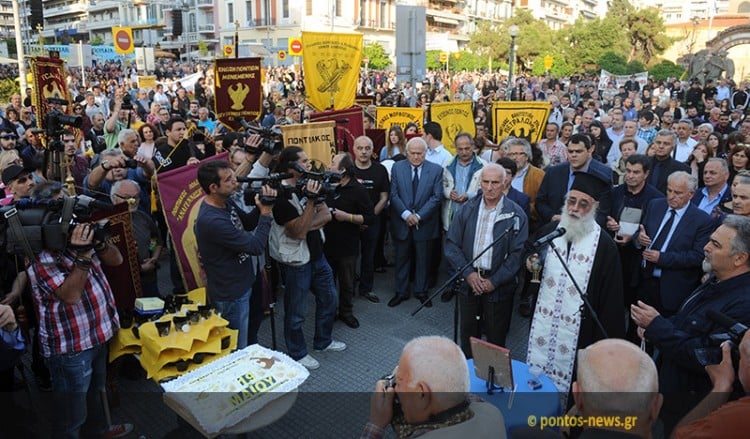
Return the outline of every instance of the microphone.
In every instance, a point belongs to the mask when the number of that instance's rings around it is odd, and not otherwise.
[[[564,235],[566,233],[566,229],[562,227],[559,227],[552,232],[540,238],[533,243],[533,248],[539,249],[550,243],[553,240],[559,237]]]

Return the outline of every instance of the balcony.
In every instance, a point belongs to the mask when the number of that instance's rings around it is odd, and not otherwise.
[[[118,9],[120,4],[118,2],[110,1],[103,1],[90,4],[88,8],[89,13],[101,11],[111,10]]]
[[[274,26],[277,24],[275,19],[257,18],[256,19],[248,20],[247,22],[247,26],[253,28],[253,27],[257,28],[270,26]]]
[[[213,8],[214,6],[214,0],[196,0],[196,3],[199,8]]]
[[[44,18],[47,19],[54,17],[62,16],[72,14],[76,14],[76,15],[85,13],[87,10],[86,5],[78,3],[76,4],[56,7],[54,8],[46,8],[44,11]]]
[[[97,29],[102,29],[114,27],[119,26],[121,24],[119,19],[95,20],[89,19],[88,24],[88,28],[92,30]]]
[[[203,33],[209,33],[213,34],[215,32],[215,28],[214,24],[201,24],[199,25],[198,26],[198,32]]]

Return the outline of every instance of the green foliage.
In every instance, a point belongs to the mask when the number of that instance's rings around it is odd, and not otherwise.
[[[10,58],[17,58],[17,53],[16,40],[14,39],[6,38],[1,40],[6,43],[8,51],[8,54]]]
[[[627,16],[626,27],[627,36],[631,46],[631,50],[628,59],[641,61],[646,65],[656,56],[664,52],[674,41],[665,34],[666,28],[660,10],[653,7],[635,11]]]
[[[103,37],[97,35],[89,41],[89,44],[92,46],[98,46],[103,45],[104,41]]]
[[[659,80],[664,80],[671,77],[675,77],[677,78],[681,77],[685,70],[685,69],[677,65],[672,62],[667,60],[664,60],[649,69],[649,75],[654,77],[654,79]]]
[[[363,49],[363,58],[369,59],[368,68],[376,70],[381,70],[385,69],[391,65],[391,60],[386,52],[384,47],[379,42],[373,42],[365,45]]]
[[[12,94],[19,93],[20,95],[20,87],[18,83],[13,79],[7,78],[0,80],[0,102],[9,102]]]
[[[627,62],[624,56],[611,51],[607,51],[598,60],[598,64],[602,69],[606,70],[611,73],[618,75],[623,75],[627,73]]]
[[[461,51],[459,52],[450,54],[450,67],[452,71],[473,71],[486,68],[488,64],[486,59],[484,59],[480,56],[467,51]],[[456,60],[456,54],[460,57]]]
[[[558,77],[563,76],[567,76],[576,71],[576,68],[568,64],[563,56],[559,52],[551,55],[553,58],[553,64],[550,70],[551,74]],[[534,75],[542,75],[546,73],[544,66],[544,57],[548,54],[544,54],[536,57],[533,64],[532,73]]]
[[[637,60],[634,60],[627,63],[627,70],[626,74],[632,74],[647,71],[647,69],[644,65],[644,64]]]
[[[198,50],[201,56],[207,56],[209,51],[207,43],[203,40],[199,40],[197,46],[198,46]]]

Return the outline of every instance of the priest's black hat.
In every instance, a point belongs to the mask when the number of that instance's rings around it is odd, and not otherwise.
[[[599,201],[602,193],[606,191],[608,184],[601,179],[591,174],[584,172],[574,172],[574,181],[571,187],[571,190],[577,190],[586,194]]]

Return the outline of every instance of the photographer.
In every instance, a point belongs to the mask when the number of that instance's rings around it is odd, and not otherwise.
[[[95,241],[95,225],[87,223],[76,224],[69,235],[69,246],[63,251],[42,250],[26,269],[30,280],[40,327],[39,334],[43,355],[50,370],[55,406],[53,424],[53,437],[79,437],[83,426],[91,434],[104,434],[106,426],[101,397],[106,382],[107,344],[119,327],[119,322],[112,290],[102,269],[102,265],[119,266],[123,260],[118,248],[108,243]],[[116,425],[109,433],[122,433],[132,430],[132,425]]]
[[[149,193],[143,189],[148,185],[150,177],[153,172],[153,163],[149,160],[142,156],[136,155],[131,158],[127,157],[120,148],[104,150],[99,156],[100,161],[83,180],[84,194],[104,202],[111,203],[109,196],[113,183],[126,178],[137,182],[141,188],[141,199],[138,207],[146,213],[150,213],[148,202]],[[132,145],[128,147],[124,141],[125,148],[132,149]]]
[[[727,403],[734,387],[735,375],[731,352],[733,347],[731,343],[725,342],[722,346],[722,360],[720,364],[706,366],[706,371],[710,377],[713,384],[711,392],[689,413],[679,423],[673,436],[677,439],[700,438],[708,437],[723,438],[734,437],[742,432],[747,432],[750,427],[750,418],[746,415],[750,410],[750,331],[746,331],[738,348],[740,358],[737,371],[737,375],[745,393],[744,397],[738,400]]]
[[[392,380],[379,380],[371,397],[370,418],[361,435],[361,439],[379,439],[383,437],[386,426],[392,425],[399,438],[419,437],[424,438],[504,438],[506,432],[502,413],[489,402],[470,400],[470,377],[466,359],[458,346],[447,338],[438,336],[427,336],[413,339],[404,347]]]
[[[340,183],[333,194],[329,194],[327,202],[331,209],[333,220],[325,226],[326,235],[336,239],[330,239],[325,242],[324,250],[339,283],[339,319],[352,328],[359,328],[359,322],[352,312],[356,273],[356,264],[359,253],[359,247],[360,227],[370,225],[375,220],[372,204],[366,190],[356,178],[354,162],[348,153],[340,153],[333,157],[332,162],[329,168],[331,172],[340,173],[341,177]]]
[[[279,262],[286,286],[284,298],[284,334],[289,356],[310,370],[316,369],[321,365],[308,353],[302,328],[307,310],[307,294],[310,290],[316,298],[314,349],[320,351],[344,351],[347,344],[332,339],[331,335],[336,311],[336,295],[332,271],[323,253],[323,226],[331,220],[331,215],[325,202],[319,202],[321,183],[315,180],[308,180],[303,188],[297,188],[298,182],[304,175],[298,168],[309,171],[311,164],[304,150],[298,147],[287,147],[280,154],[277,172],[290,172],[293,177],[283,182],[293,188],[277,200],[273,208],[274,223],[272,227],[269,245],[270,255]]]
[[[688,296],[674,316],[667,318],[660,315],[656,309],[640,301],[631,307],[631,315],[638,327],[638,334],[658,348],[661,358],[659,374],[661,392],[665,397],[661,417],[665,424],[665,432],[669,434],[677,421],[698,403],[711,389],[711,382],[699,358],[699,354],[713,347],[709,335],[725,332],[725,328],[711,320],[707,315],[709,310],[719,311],[731,318],[746,325],[750,324],[750,218],[730,214],[712,235],[704,248],[705,257],[703,265],[705,271],[710,271],[711,276]]]
[[[201,204],[194,228],[196,239],[207,281],[206,291],[211,302],[229,323],[229,327],[239,331],[237,348],[242,349],[248,345],[248,332],[251,295],[256,276],[259,270],[258,259],[250,257],[264,253],[267,244],[271,221],[272,206],[260,202],[260,195],[256,195],[256,209],[250,214],[246,213],[230,199],[237,189],[238,182],[227,161],[213,160],[202,164],[198,169],[198,181],[207,195]],[[261,195],[276,197],[275,191],[265,186]],[[258,334],[251,334],[250,340],[256,341]]]
[[[134,119],[134,111],[132,103],[132,98],[118,89],[115,93],[114,103],[112,107],[112,111],[104,126],[104,135],[107,149],[116,148],[118,143],[118,135],[122,129],[129,128],[131,123]]]

